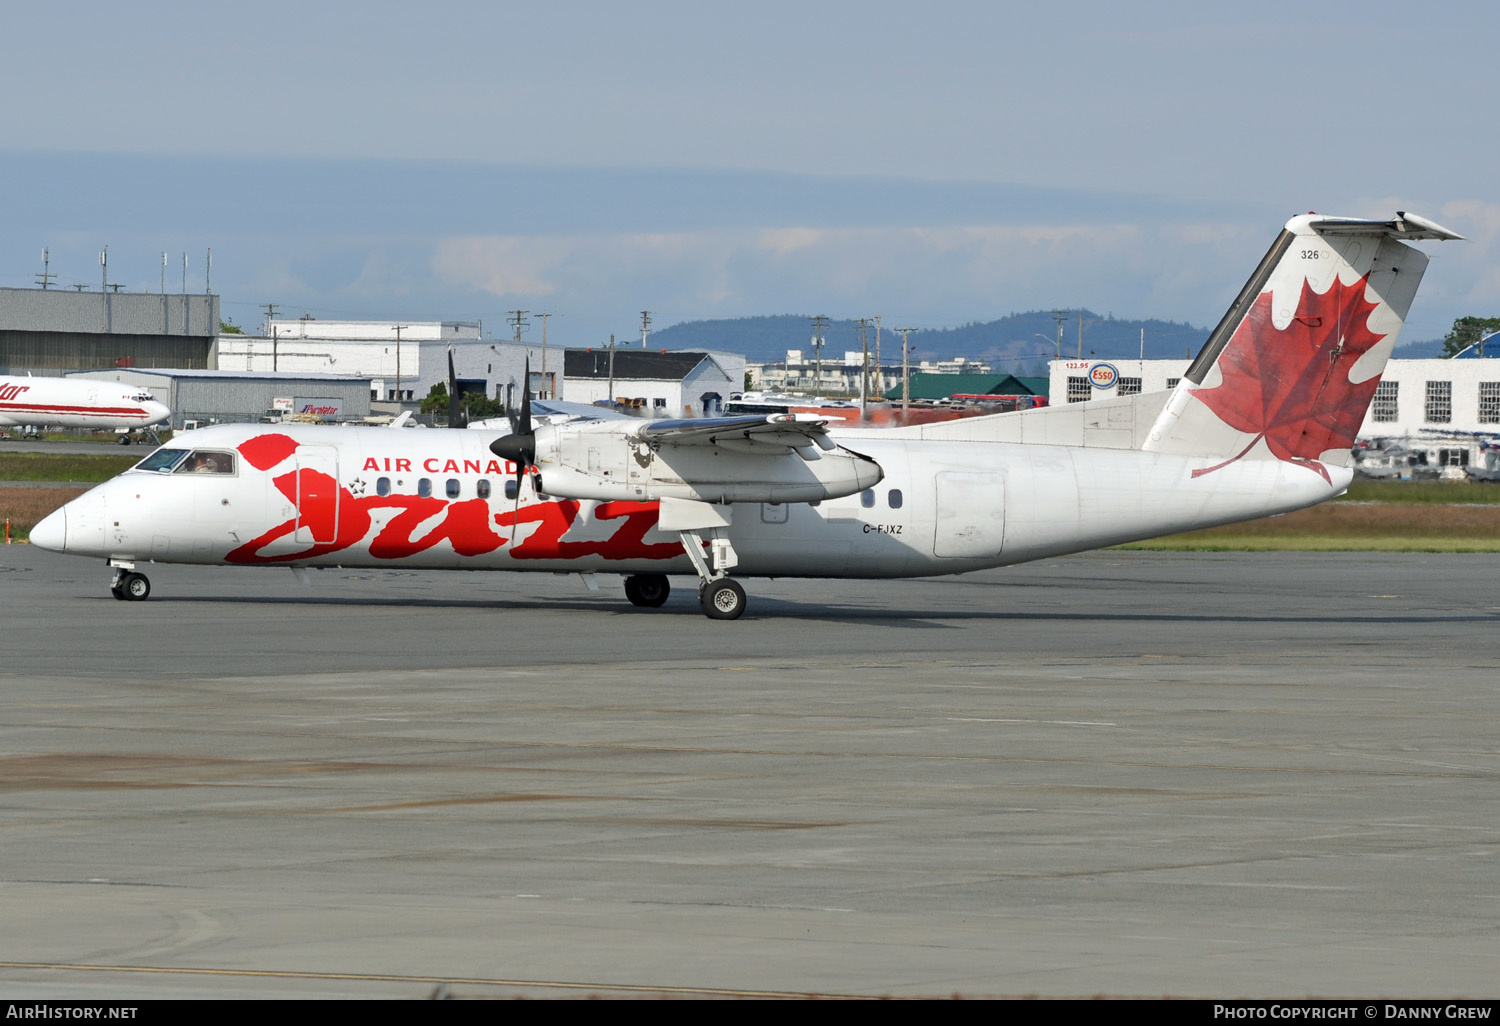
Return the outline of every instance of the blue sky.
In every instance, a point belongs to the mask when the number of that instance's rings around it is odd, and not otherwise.
[[[181,287],[181,252],[189,253],[189,288],[201,289],[207,248],[227,316],[255,325],[266,302],[293,316],[477,320],[503,336],[506,309],[550,310],[553,339],[581,346],[632,333],[646,308],[661,326],[686,319],[800,311],[936,328],[1054,305],[1214,324],[1286,217],[1307,210],[1375,217],[1411,208],[1471,238],[1437,248],[1404,339],[1439,337],[1456,315],[1500,313],[1500,199],[1493,186],[1496,110],[1483,59],[1500,17],[1476,3],[1411,4],[963,3],[431,3],[270,3],[253,5],[56,3],[8,9],[0,65],[6,103],[0,145],[0,286],[30,285],[46,245],[62,284],[99,282],[98,249],[110,245],[110,279],[132,290],[159,288],[162,250],[169,251],[168,289]]]

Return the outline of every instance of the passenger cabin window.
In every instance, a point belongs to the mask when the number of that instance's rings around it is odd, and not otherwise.
[[[446,484],[446,494],[449,499],[457,499],[460,494],[460,482],[456,479],[447,479]]]
[[[417,484],[417,494],[421,497],[430,497],[432,493],[432,487],[431,480],[426,478],[420,478]]]
[[[875,493],[873,489],[866,489],[860,493],[860,498],[861,506],[865,508],[873,508],[875,504]]]
[[[888,503],[890,508],[895,509],[901,508],[903,504],[903,496],[901,490],[897,489],[891,489],[888,494]]]
[[[488,499],[491,494],[491,484],[488,478],[482,478],[477,481],[476,488],[477,496],[482,499]]]
[[[504,495],[507,500],[516,500],[518,493],[518,484],[516,480],[510,479],[505,482],[504,491]]]
[[[225,451],[210,451],[194,450],[176,469],[174,473],[208,474],[219,475],[234,475],[236,461],[234,453]]]
[[[387,496],[391,494],[391,480],[387,477],[379,477],[376,483],[376,491],[378,496]]]

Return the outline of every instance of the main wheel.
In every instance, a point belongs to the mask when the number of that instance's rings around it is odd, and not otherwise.
[[[119,436],[119,444],[127,446],[131,444],[131,440],[129,434],[123,434]]]
[[[742,587],[735,581],[728,578],[724,578],[706,584],[700,588],[700,605],[705,615],[712,619],[731,620],[741,616],[746,606],[746,596]]]
[[[626,578],[625,583],[626,595],[633,604],[639,607],[656,608],[664,604],[670,593],[670,585],[667,577],[662,574],[639,574]]]
[[[112,596],[117,600],[125,601],[129,598],[121,585],[112,585],[110,589]]]
[[[142,601],[149,597],[151,588],[149,580],[145,575],[137,573],[129,573],[125,577],[120,586],[128,599],[134,601]]]

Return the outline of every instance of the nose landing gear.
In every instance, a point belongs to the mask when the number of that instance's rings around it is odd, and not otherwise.
[[[142,601],[149,597],[151,589],[150,581],[145,575],[124,567],[116,567],[110,590],[115,599],[123,601]]]

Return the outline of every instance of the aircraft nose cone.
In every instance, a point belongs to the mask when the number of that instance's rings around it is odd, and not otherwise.
[[[59,508],[47,516],[32,528],[30,534],[30,544],[53,551],[62,552],[66,546],[66,516],[64,508]]]
[[[165,404],[158,402],[149,402],[145,405],[149,416],[148,425],[153,425],[166,421],[170,416],[170,410]]]

